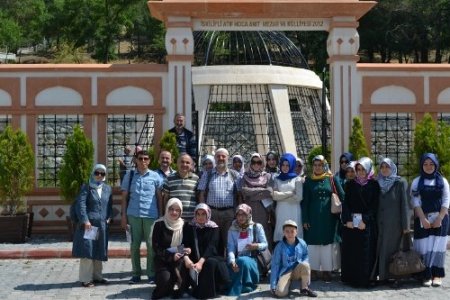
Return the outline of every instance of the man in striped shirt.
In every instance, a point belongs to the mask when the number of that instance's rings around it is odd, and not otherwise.
[[[178,198],[182,202],[183,208],[181,217],[185,220],[190,221],[194,216],[194,210],[197,204],[196,195],[197,181],[198,183],[199,178],[196,174],[192,172],[193,161],[190,155],[186,154],[182,154],[177,161],[177,165],[178,171],[174,174],[168,176],[165,180],[162,188],[163,194],[163,203],[159,206],[161,215],[164,215],[165,207],[166,204],[170,198]]]

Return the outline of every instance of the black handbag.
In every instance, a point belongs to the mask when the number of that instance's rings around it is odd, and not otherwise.
[[[401,276],[408,275],[421,272],[425,270],[425,266],[421,258],[420,254],[411,248],[412,245],[410,233],[404,233],[401,239],[399,251],[392,255],[389,265],[389,272],[396,276]]]
[[[252,251],[252,256],[256,258],[258,266],[259,272],[262,276],[267,276],[268,273],[271,267],[271,262],[272,256],[270,251],[267,246],[265,250],[258,250]],[[257,226],[256,222],[253,226],[253,243],[256,243],[256,230]]]

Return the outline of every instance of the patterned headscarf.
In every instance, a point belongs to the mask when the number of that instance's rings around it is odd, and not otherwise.
[[[320,161],[322,164],[322,173],[320,174],[315,174],[314,171],[311,177],[314,180],[321,180],[332,175],[332,174],[329,168],[328,163],[324,156],[322,155],[318,155],[313,158],[312,163],[314,164],[315,161]]]
[[[440,167],[439,161],[436,155],[432,153],[426,153],[422,155],[420,162],[421,173],[418,185],[418,192],[422,191],[424,187],[424,179],[431,179],[429,180],[435,179],[435,184],[434,189],[437,191],[441,191],[444,187],[444,183],[443,178],[439,171],[439,167]],[[423,165],[425,161],[425,160],[429,159],[432,160],[435,165],[435,169],[433,173],[431,174],[426,173],[423,169]]]
[[[207,228],[205,227],[212,228],[216,228],[219,226],[213,221],[211,221],[211,211],[210,207],[206,204],[205,203],[201,203],[197,205],[194,210],[194,218],[191,220],[190,225],[191,225],[198,228]],[[206,212],[207,216],[207,221],[203,224],[198,223],[196,220],[196,212],[199,210],[203,210]]]
[[[202,160],[202,169],[205,173],[207,171],[205,166],[204,168],[203,164],[204,162],[209,161],[211,162],[213,166],[212,168],[216,167],[215,166],[215,160],[213,155],[205,155]]]
[[[284,181],[289,180],[298,176],[296,172],[295,173],[296,162],[296,158],[293,154],[289,153],[284,153],[280,159],[279,167],[280,171],[280,173],[276,178],[281,179],[279,180]],[[289,169],[287,173],[283,173],[281,170],[281,167],[284,161],[287,161],[289,164]]]
[[[93,169],[89,180],[89,186],[92,188],[96,189],[103,185],[106,179],[107,170],[105,165],[101,164],[96,164]],[[96,180],[95,171],[102,171],[106,174],[105,175],[101,181],[98,181]]]
[[[168,202],[165,209],[165,213],[163,217],[164,222],[167,229],[173,231],[171,245],[171,247],[175,247],[181,245],[183,235],[182,232],[184,221],[181,217],[183,210],[182,202],[177,198],[171,198]],[[175,205],[179,207],[181,211],[180,213],[180,217],[176,220],[172,220],[169,215],[169,209],[174,205]]]
[[[261,176],[264,172],[264,162],[261,155],[258,153],[253,153],[251,156],[248,169],[246,173],[245,172],[246,176],[247,176],[251,178],[257,178]],[[261,168],[259,170],[255,170],[251,167],[253,167],[252,161],[255,157],[262,162]]]
[[[233,164],[235,159],[236,159],[240,160],[241,164],[241,169],[239,170],[235,170],[242,176],[244,174],[245,170],[245,163],[244,158],[240,155],[234,155],[232,158],[232,164]],[[234,167],[233,168],[234,170]]]
[[[251,207],[246,204],[240,204],[236,209],[235,215],[236,215],[241,211],[245,213],[247,217],[246,223],[242,224],[242,225],[238,223],[237,219],[233,220],[230,230],[241,231],[245,231],[249,227],[254,224],[253,220],[252,219],[252,211]]]
[[[356,172],[356,176],[355,181],[362,186],[366,185],[369,180],[373,178],[374,174],[373,165],[373,163],[371,159],[367,157],[361,157],[357,162],[355,166],[355,170],[359,164],[362,168],[363,167],[366,172],[366,177],[360,177],[358,176],[358,172]]]
[[[400,180],[400,176],[397,176],[397,167],[391,159],[387,158],[383,158],[380,164],[379,171],[377,178],[379,184],[381,189],[382,194],[384,194],[388,192],[394,184],[396,181]],[[384,164],[388,165],[391,171],[390,175],[388,176],[383,176],[381,172],[381,168],[382,164]]]

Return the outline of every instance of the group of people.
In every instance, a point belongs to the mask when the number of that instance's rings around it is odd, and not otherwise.
[[[143,273],[140,262],[140,247],[143,240],[147,247],[147,280],[156,285],[151,298],[180,297],[187,293],[199,299],[214,298],[221,294],[237,296],[255,290],[261,277],[255,253],[269,248],[273,254],[269,282],[273,296],[285,297],[293,280],[301,281],[300,294],[313,297],[318,295],[308,287],[312,279],[332,280],[332,271],[340,271],[342,283],[368,287],[378,282],[397,283],[395,275],[389,273],[389,259],[398,249],[403,235],[409,233],[410,207],[414,208],[414,249],[420,253],[426,266],[421,278],[425,286],[441,286],[441,278],[445,276],[444,264],[448,227],[449,184],[439,172],[439,163],[435,154],[427,153],[422,157],[420,175],[412,182],[409,195],[406,181],[397,175],[397,166],[388,158],[382,159],[376,176],[372,160],[366,156],[355,161],[350,153],[345,153],[339,158],[340,170],[333,176],[323,155],[313,157],[311,175],[305,176],[303,161],[292,154],[269,152],[264,157],[257,153],[251,154],[247,168],[243,156],[235,155],[230,159],[227,149],[222,148],[202,159],[202,168],[199,174],[194,173],[194,161],[188,153],[182,153],[177,160],[177,172],[157,172],[149,169],[150,157],[144,149],[135,156],[136,170],[125,174],[122,181],[122,225],[131,235],[130,247],[132,271],[131,284],[141,282]],[[106,166],[95,165],[90,182],[83,188],[77,200],[77,212],[80,222],[74,240],[73,256],[80,257],[80,280],[85,288],[106,282],[101,273],[101,262],[107,260],[108,229],[112,208],[112,190],[105,182]],[[342,202],[342,213],[331,212],[331,193],[337,194]],[[86,239],[84,233],[93,226],[99,227],[96,239]]]

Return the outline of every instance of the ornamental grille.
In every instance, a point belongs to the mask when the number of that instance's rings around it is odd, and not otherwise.
[[[321,99],[319,95],[319,90],[303,87],[297,87],[291,86],[288,87],[289,101],[296,145],[297,155],[305,161],[313,148],[322,145],[321,137],[322,115],[322,108]],[[329,125],[327,121],[327,139],[330,140]],[[329,140],[327,144],[331,144]]]
[[[4,131],[4,130],[11,122],[11,116],[9,115],[0,115],[0,133]]]
[[[37,187],[58,187],[59,183],[58,176],[58,172],[60,168],[66,148],[66,140],[67,136],[73,133],[73,128],[78,124],[82,127],[83,119],[82,115],[39,115],[37,119],[37,131],[36,135],[37,141],[37,152],[36,156],[37,160]]]
[[[265,155],[270,149],[281,153],[282,149],[277,127],[273,115],[273,110],[269,95],[268,88],[266,85],[213,85],[210,89],[210,94],[204,124],[200,154],[202,156],[213,152],[217,149],[223,147],[229,151],[231,157],[236,154],[241,154],[248,163],[252,153],[257,152]]]
[[[137,145],[140,145],[144,150],[148,150],[153,145],[154,131],[154,115],[109,115],[107,122],[107,157],[108,181],[112,186],[120,186],[119,166],[118,159],[123,156],[125,146],[131,146],[131,154],[134,154],[134,150]]]
[[[411,113],[396,113],[392,114],[388,113],[373,113],[371,116],[371,152],[374,159],[374,163],[378,166],[381,157],[387,157],[392,159],[397,166],[398,170],[398,175],[408,178],[411,177],[409,164],[410,158],[410,154],[413,150],[413,140],[414,136],[413,125],[413,117]]]

